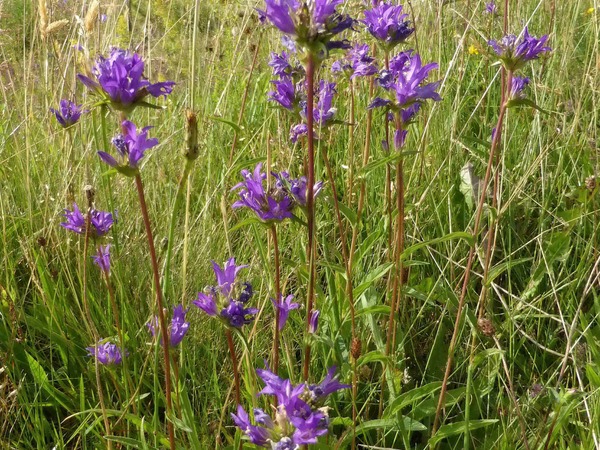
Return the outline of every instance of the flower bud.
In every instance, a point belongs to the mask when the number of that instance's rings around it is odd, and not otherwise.
[[[198,158],[199,154],[198,139],[198,130],[197,117],[194,111],[188,109],[186,112],[186,121],[187,133],[186,148],[184,152],[184,156],[189,160],[192,161]]]

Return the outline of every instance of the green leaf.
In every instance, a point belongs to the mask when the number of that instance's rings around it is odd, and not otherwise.
[[[357,362],[357,366],[360,367],[365,364],[373,362],[380,362],[384,367],[390,362],[390,358],[383,353],[377,350],[373,350],[363,355],[359,358]]]
[[[515,99],[509,100],[506,104],[507,108],[510,108],[526,106],[533,108],[539,111],[544,114],[550,114],[551,112],[543,109],[539,107],[536,103],[529,99],[525,98],[521,99]]]
[[[251,225],[255,225],[266,226],[266,224],[256,217],[252,216],[253,217],[246,218],[239,222],[229,229],[229,233],[237,230]]]
[[[512,260],[507,261],[499,264],[491,268],[488,275],[488,285],[492,283],[496,278],[506,271],[514,267],[527,262],[528,262],[534,259],[531,257],[523,257],[525,258],[520,258]]]
[[[381,278],[393,267],[393,263],[388,262],[381,265],[376,268],[365,277],[361,284],[354,289],[354,298],[357,298],[369,288],[373,283]]]
[[[436,238],[413,245],[405,249],[400,257],[404,260],[408,256],[416,251],[421,249],[425,247],[441,243],[452,240],[462,239],[467,241],[469,245],[473,245],[474,240],[472,234],[465,232],[454,232],[438,238]]]
[[[384,413],[384,417],[389,417],[401,412],[404,407],[432,394],[441,388],[442,382],[432,382],[399,395],[386,409]]]
[[[375,305],[369,307],[363,308],[357,311],[356,318],[364,315],[382,315],[389,316],[390,312],[390,305]]]
[[[428,429],[422,423],[405,416],[402,417],[402,422],[396,419],[378,419],[365,422],[356,427],[355,434],[358,436],[372,430],[382,429],[383,430],[402,430],[410,432],[411,431],[425,431]],[[345,448],[352,439],[353,434],[353,430],[349,429],[343,436],[334,448]]]
[[[466,421],[457,422],[441,426],[437,432],[429,441],[430,446],[433,446],[443,439],[460,434],[464,433],[468,428],[470,431],[492,425],[499,421],[496,419],[485,419],[481,420],[474,420],[466,422]]]
[[[241,133],[242,131],[241,127],[234,122],[220,117],[214,116],[206,116],[210,119],[219,122],[223,123],[230,126],[232,128],[238,133]]]

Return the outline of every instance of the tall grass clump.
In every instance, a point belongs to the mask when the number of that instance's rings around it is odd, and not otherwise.
[[[0,144],[0,448],[280,449],[439,448],[600,448],[600,366],[598,208],[600,6],[593,1],[354,2],[339,0],[271,0],[235,3],[168,1],[5,1],[1,3]]]

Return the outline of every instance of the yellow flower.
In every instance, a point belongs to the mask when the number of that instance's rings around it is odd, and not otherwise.
[[[595,8],[594,7],[590,7],[590,8],[586,10],[586,14],[589,15],[590,15],[594,14],[595,10]]]
[[[470,45],[468,49],[468,53],[471,55],[478,55],[479,53],[479,52],[478,48],[474,45]]]

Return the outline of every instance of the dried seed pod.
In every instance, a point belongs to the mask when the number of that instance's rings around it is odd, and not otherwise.
[[[485,336],[490,337],[494,336],[495,332],[496,332],[495,328],[490,320],[485,318],[480,318],[477,323],[480,330]]]
[[[361,350],[362,344],[359,338],[353,338],[351,344],[351,355],[354,360],[357,360],[361,355]]]

